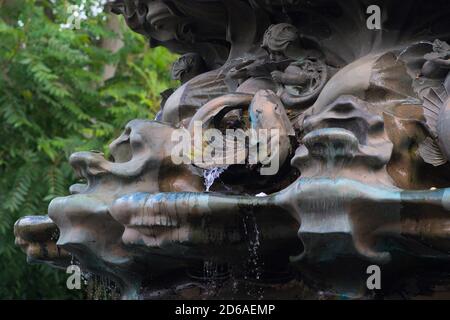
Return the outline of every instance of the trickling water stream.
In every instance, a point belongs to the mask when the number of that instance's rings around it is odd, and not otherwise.
[[[203,270],[203,274],[204,278],[206,281],[206,290],[208,295],[210,295],[214,294],[217,285],[216,284],[215,277],[217,272],[217,268],[213,261],[204,261]]]
[[[253,278],[258,282],[261,278],[264,264],[259,255],[260,241],[260,232],[254,215],[250,214],[243,218],[244,232],[248,239],[248,250],[249,256],[247,262],[248,270],[245,279]],[[263,289],[259,288],[256,292],[248,292],[249,295],[256,295],[259,299],[263,299]]]
[[[94,300],[116,300],[120,299],[121,294],[119,288],[114,281],[105,276],[97,275],[91,272],[87,272],[81,268],[81,264],[77,258],[72,254],[70,254],[71,258],[70,265],[80,267],[81,275],[81,283],[84,290],[84,294],[87,299]]]
[[[90,273],[86,273],[82,275],[87,285],[86,292],[87,298],[91,300],[116,300],[120,299],[120,289],[116,286],[115,282],[111,280],[104,276],[97,275]]]
[[[216,179],[220,177],[220,175],[228,168],[226,167],[215,167],[215,168],[204,170],[203,174],[204,178],[205,191],[209,192],[210,189]]]

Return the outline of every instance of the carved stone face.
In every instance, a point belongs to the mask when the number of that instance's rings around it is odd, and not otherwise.
[[[173,64],[172,69],[172,78],[176,80],[180,80],[182,84],[185,83],[191,79],[204,72],[205,68],[204,63],[202,59],[199,54],[193,53],[189,53],[182,56]]]
[[[175,15],[172,11],[163,1],[157,0],[152,0],[142,5],[141,11],[146,13],[145,17],[146,23],[148,23],[150,27],[150,36],[160,41],[167,41],[179,38],[179,34],[182,30],[181,29],[181,19]]]
[[[106,160],[102,153],[82,152],[73,154],[70,159],[71,164],[81,177],[87,180],[87,184],[83,185],[79,184],[71,188],[73,195],[54,199],[49,206],[49,216],[56,224],[60,231],[58,245],[75,255],[88,270],[109,275],[120,280],[126,286],[135,283],[137,277],[134,271],[138,267],[134,262],[135,254],[127,250],[122,242],[123,226],[110,216],[110,206],[115,199],[126,194],[138,191],[153,193],[164,191],[177,191],[181,189],[199,191],[202,185],[199,177],[182,168],[169,169],[173,164],[166,160],[170,157],[171,145],[171,134],[174,128],[161,123],[143,120],[134,120],[129,123],[122,135],[111,144],[110,149],[114,162]]]
[[[171,8],[162,1],[158,0],[141,0],[137,1],[131,0],[117,0],[113,2],[113,11],[116,13],[122,13],[124,16],[128,25],[135,31],[148,36],[161,42],[169,41],[180,38],[183,31],[182,24],[181,25],[182,18],[178,17],[171,9]]]
[[[261,47],[265,49],[269,54],[271,59],[275,61],[281,60],[287,57],[287,52],[289,48],[293,43],[298,42],[299,38],[299,34],[297,29],[295,26],[285,23],[281,23],[274,25],[270,26],[266,31],[264,35],[263,42]]]

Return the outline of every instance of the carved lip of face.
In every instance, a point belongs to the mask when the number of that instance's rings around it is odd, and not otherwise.
[[[106,238],[111,240],[116,239],[120,239],[121,227],[117,222],[110,218],[108,206],[108,199],[102,199],[100,195],[80,194],[70,196],[55,198],[50,204],[48,210],[49,217],[53,220],[61,231],[58,245],[72,245],[85,244],[89,246],[97,246],[96,242],[90,240],[96,238],[96,234],[101,233],[103,234],[102,238]]]
[[[69,190],[71,195],[93,192],[91,191],[98,188],[105,189],[115,189],[113,184],[107,182],[112,178],[113,180],[115,176],[111,173],[111,169],[114,163],[106,160],[103,153],[95,152],[76,152],[70,156],[69,161],[75,172],[77,177],[83,181],[70,186]]]
[[[102,153],[92,152],[76,152],[70,156],[69,162],[74,169],[77,175],[81,178],[89,179],[92,176],[100,173],[103,170],[101,170],[103,162],[107,162],[106,161]]]
[[[144,239],[153,239],[152,245],[156,246],[161,240],[156,239],[164,239],[169,234],[180,227],[180,221],[176,218],[178,217],[158,214],[149,214],[148,210],[144,206],[148,198],[149,194],[145,193],[135,193],[133,194],[127,195],[115,200],[110,208],[111,215],[124,226],[126,226],[125,232],[123,236],[124,239],[136,239],[136,232],[140,234],[138,237],[141,241],[148,242]],[[157,205],[158,201],[154,203]]]

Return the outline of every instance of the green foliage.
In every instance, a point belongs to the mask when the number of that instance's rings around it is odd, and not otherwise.
[[[28,265],[24,254],[14,245],[13,224],[20,217],[26,215],[45,214],[49,201],[55,197],[67,194],[68,186],[75,181],[73,173],[67,162],[68,156],[76,150],[101,150],[107,153],[106,147],[113,138],[118,136],[126,123],[133,118],[152,118],[158,109],[160,92],[174,85],[169,79],[169,67],[175,57],[163,48],[149,49],[142,37],[130,31],[120,19],[124,47],[114,54],[101,47],[102,39],[118,37],[107,25],[107,16],[103,14],[83,20],[79,30],[71,30],[60,27],[68,20],[67,6],[81,1],[0,0],[0,212],[0,299],[80,298],[80,293],[71,292],[65,288],[66,273],[40,265]],[[103,82],[102,76],[105,65],[117,65],[117,70],[113,78]]]

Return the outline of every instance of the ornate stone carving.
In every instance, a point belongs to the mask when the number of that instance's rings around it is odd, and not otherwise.
[[[31,260],[64,267],[72,254],[85,270],[112,278],[121,286],[124,297],[159,298],[202,297],[271,298],[320,297],[320,291],[332,296],[368,297],[373,295],[365,285],[367,265],[381,265],[386,285],[378,294],[391,298],[402,281],[410,281],[407,271],[413,269],[422,286],[433,289],[433,275],[444,281],[449,271],[450,176],[449,165],[448,73],[450,62],[449,31],[450,4],[446,1],[427,2],[407,0],[398,8],[388,1],[380,1],[385,18],[382,30],[370,30],[365,27],[365,1],[278,1],[247,0],[187,1],[177,0],[138,1],[116,0],[111,3],[114,12],[124,16],[130,28],[148,37],[151,45],[162,45],[182,55],[172,68],[173,77],[182,81],[178,89],[164,93],[158,121],[134,120],[127,125],[122,135],[111,144],[111,161],[99,153],[83,152],[73,154],[69,162],[88,184],[72,186],[70,196],[53,199],[47,217],[26,217],[18,221],[15,228],[16,240]],[[267,151],[265,157],[254,160],[252,152],[263,145],[262,137],[247,135],[240,146],[224,134],[228,130],[243,132],[277,132],[266,139],[278,147]],[[178,143],[173,134],[188,135],[188,151],[178,163],[172,157]],[[218,143],[223,147],[214,149],[215,161],[194,161]],[[215,137],[200,135],[199,144],[195,136],[197,128],[215,130]],[[279,163],[275,174],[263,175],[267,163]],[[215,180],[204,186],[204,177],[210,178],[213,172]],[[416,296],[422,293],[409,289],[406,295]]]

